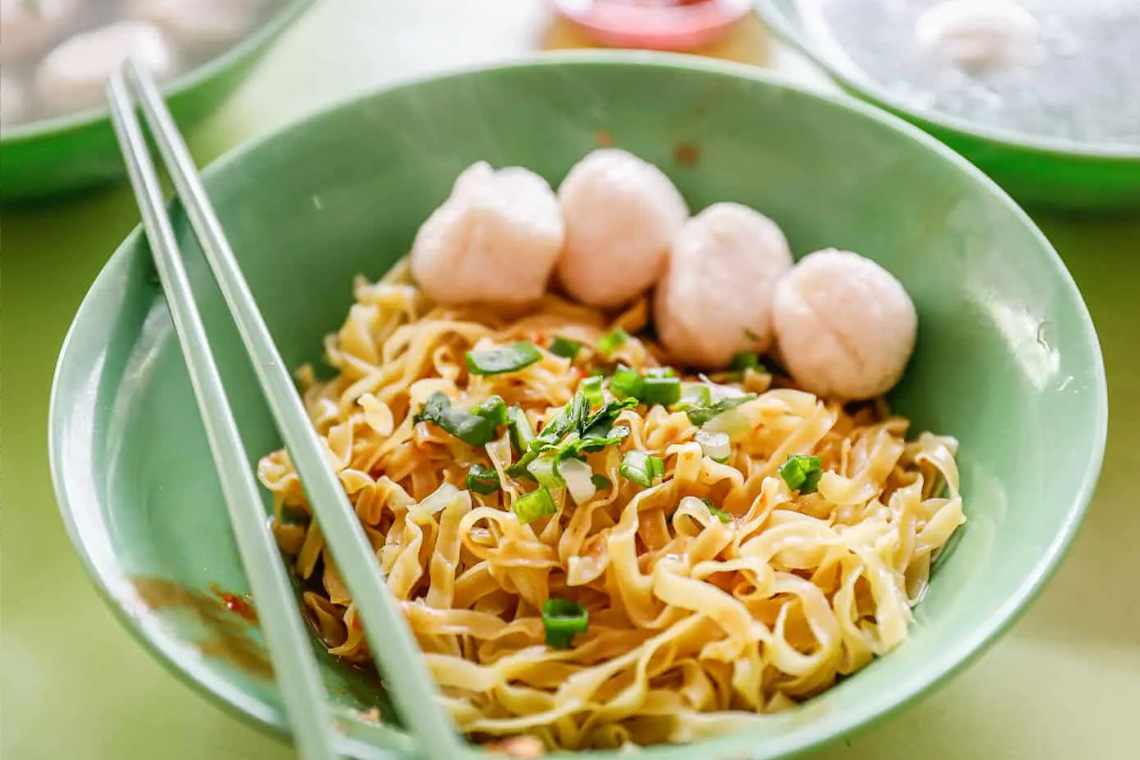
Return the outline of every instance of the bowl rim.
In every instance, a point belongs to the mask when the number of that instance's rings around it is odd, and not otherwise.
[[[313,4],[316,0],[286,0],[285,4],[277,10],[252,32],[224,50],[161,86],[160,90],[165,99],[175,98],[193,90],[219,76],[249,54],[265,46],[294,22]],[[47,137],[54,136],[109,121],[110,114],[105,102],[84,109],[4,127],[0,132],[0,146],[11,147]]]
[[[819,35],[806,29],[802,19],[794,21],[784,18],[780,0],[754,0],[754,7],[758,16],[780,39],[805,57],[839,85],[873,105],[922,122],[933,128],[988,142],[1009,150],[1029,150],[1061,158],[1091,159],[1121,164],[1140,164],[1140,145],[1134,147],[1109,143],[1086,142],[1060,137],[1053,137],[988,125],[942,111],[913,105],[895,96],[867,76],[855,76],[852,72],[862,72],[861,68],[847,57],[837,43],[828,44],[829,52],[818,51],[811,41],[818,41]],[[837,55],[849,62],[846,68],[835,61]],[[790,0],[800,14],[801,0]],[[793,26],[799,26],[803,31],[802,36]],[[816,8],[814,1],[808,7]]]
[[[285,133],[300,130],[335,111],[350,110],[376,97],[415,88],[422,83],[501,71],[582,66],[699,70],[712,76],[757,81],[763,85],[815,99],[881,123],[906,139],[914,139],[973,178],[980,190],[1005,207],[1036,241],[1043,256],[1054,268],[1059,284],[1074,297],[1092,363],[1087,405],[1094,415],[1090,429],[1094,445],[1088,450],[1071,503],[1054,536],[1015,590],[984,622],[927,661],[927,666],[843,713],[816,717],[780,734],[764,736],[761,730],[733,731],[689,744],[652,746],[641,749],[647,760],[687,760],[697,746],[721,756],[761,759],[786,757],[834,742],[856,730],[876,724],[959,673],[1020,618],[1058,568],[1088,509],[1103,464],[1108,428],[1108,392],[1102,351],[1090,313],[1066,265],[1034,222],[996,183],[958,154],[908,121],[849,97],[820,92],[752,66],[673,53],[587,50],[545,53],[514,60],[454,68],[370,90],[321,107],[302,117],[230,149],[201,172],[205,183]],[[70,502],[60,444],[67,437],[58,421],[69,416],[72,407],[60,383],[65,369],[76,361],[76,334],[109,287],[129,248],[142,238],[141,226],[135,227],[109,258],[85,296],[66,334],[54,372],[49,402],[48,437],[50,471],[63,523],[73,546],[93,584],[127,630],[173,674],[239,718],[286,741],[290,732],[282,709],[251,696],[228,680],[214,677],[186,653],[157,640],[128,608],[130,603],[121,590],[123,571],[112,558],[93,556],[77,517],[82,509],[99,509],[97,496],[78,504]],[[344,745],[356,747],[352,757],[393,759],[391,751],[365,741],[376,726],[343,708],[335,715],[348,734],[338,737]],[[589,755],[596,760],[620,757],[616,752],[593,750]],[[581,753],[555,752],[549,758],[581,757]],[[388,727],[387,731],[407,740],[404,730]],[[763,750],[757,748],[756,739],[763,739]]]

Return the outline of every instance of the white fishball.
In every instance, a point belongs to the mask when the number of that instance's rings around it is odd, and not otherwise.
[[[54,111],[69,111],[97,104],[103,100],[105,80],[130,57],[159,80],[169,77],[177,71],[177,57],[160,30],[148,23],[136,21],[123,21],[71,37],[50,52],[37,69],[35,77],[35,88],[41,102]]]
[[[915,33],[921,47],[966,68],[981,69],[1032,61],[1037,49],[1037,22],[1030,12],[1013,0],[947,0],[932,7],[921,15],[916,23]]]
[[[901,283],[888,271],[871,260],[851,252],[828,249],[808,255],[776,286],[774,322],[781,357],[787,370],[801,387],[821,397],[860,401],[882,395],[898,382],[914,349],[918,320],[914,305]]]
[[[28,101],[28,95],[24,86],[18,79],[0,73],[0,124],[16,124],[25,120],[28,114],[30,105]]]
[[[785,236],[771,219],[745,206],[734,203],[716,203],[688,221],[675,238],[666,275],[656,288],[654,302],[655,324],[659,338],[672,357],[689,364],[707,368],[724,368],[735,354],[744,351],[765,351],[772,342],[771,314],[773,293],[777,282],[794,264]]]
[[[0,0],[0,64],[14,63],[39,54],[74,20],[79,0],[38,0],[34,3],[27,0]]]
[[[180,44],[189,47],[205,46],[214,47],[235,41],[249,32],[256,23],[262,0],[131,0],[128,6],[128,14],[132,17],[150,22],[160,27],[174,40]]]
[[[508,167],[495,171],[485,161],[471,165],[457,178],[450,197],[419,227],[409,259],[414,278],[434,301],[449,304],[474,303],[518,303],[536,300],[544,294],[564,240],[564,225],[554,192],[542,177],[522,167]]]
[[[558,196],[566,228],[566,243],[558,265],[558,276],[566,292],[581,302],[604,308],[619,306],[633,301],[660,279],[666,267],[672,240],[690,214],[680,193],[667,176],[655,166],[626,151],[612,148],[595,150],[582,159],[571,169],[558,190]]]

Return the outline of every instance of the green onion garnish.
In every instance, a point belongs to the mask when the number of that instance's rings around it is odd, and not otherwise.
[[[611,487],[611,481],[605,476],[598,474],[591,476],[591,483],[599,490]]]
[[[619,468],[619,473],[628,480],[644,487],[650,487],[655,479],[664,475],[664,463],[662,459],[642,451],[631,451],[626,453]]]
[[[644,393],[645,381],[637,371],[620,365],[610,380],[610,390],[619,398],[629,398],[640,399]]]
[[[732,515],[729,513],[715,506],[715,504],[709,498],[702,498],[701,500],[706,506],[712,515],[718,518],[723,523],[729,523],[732,519]]]
[[[706,407],[711,404],[711,391],[708,385],[704,383],[690,382],[681,383],[681,396],[677,403],[679,409],[683,411],[691,408]]]
[[[503,399],[497,395],[493,395],[473,409],[473,413],[490,421],[497,426],[502,424],[506,424],[508,420],[507,407]]]
[[[540,485],[549,488],[560,488],[565,486],[565,482],[557,470],[558,453],[548,452],[537,457],[527,465],[527,469]]]
[[[591,391],[591,385],[579,388],[570,402],[556,412],[537,435],[525,436],[531,431],[520,409],[514,408],[508,411],[514,443],[520,457],[505,471],[512,477],[533,479],[538,476],[529,466],[542,455],[548,455],[558,460],[581,456],[584,452],[599,451],[607,446],[620,443],[630,432],[627,426],[615,426],[614,422],[624,409],[636,406],[636,399],[606,401],[594,412],[587,391]],[[545,465],[540,465],[539,473],[544,474]]]
[[[759,359],[759,356],[753,352],[740,352],[733,356],[729,365],[730,369],[738,371],[744,371],[750,369],[765,373],[766,369]]]
[[[507,411],[507,419],[512,442],[516,450],[521,454],[526,452],[530,443],[534,438],[535,434],[524,411],[518,405],[510,407]]]
[[[494,492],[500,488],[500,482],[498,474],[494,468],[489,467],[476,463],[471,468],[466,477],[466,484],[468,489],[477,493],[484,494],[489,494]]]
[[[587,377],[580,382],[578,390],[585,395],[591,405],[598,405],[603,403],[604,399],[602,393],[602,377]]]
[[[762,338],[759,334],[752,330],[748,328],[744,328],[743,332],[747,339],[753,342],[760,342]]]
[[[694,425],[701,426],[721,414],[756,398],[756,394],[749,393],[722,399],[713,404],[705,406],[695,406],[685,409],[690,420]]]
[[[675,377],[667,376],[651,376],[647,374],[644,380],[643,395],[639,398],[650,407],[657,404],[668,406],[676,403],[681,397],[681,381]]]
[[[696,431],[695,440],[700,446],[704,455],[719,463],[727,462],[731,454],[731,441],[729,435],[723,432],[715,432],[704,429]]]
[[[583,452],[599,451],[610,445],[620,444],[629,433],[629,428],[625,426],[614,426],[611,420],[601,420],[588,429],[586,434],[582,436],[569,447],[566,453],[570,455],[577,455]]]
[[[557,510],[550,493],[546,487],[541,487],[534,491],[519,497],[512,503],[512,509],[521,524],[528,524],[538,519],[555,514]]]
[[[541,617],[544,625],[546,645],[556,649],[567,649],[571,647],[574,636],[586,632],[588,625],[588,611],[578,602],[561,598],[551,597],[542,604]]]
[[[495,438],[496,424],[494,420],[484,416],[452,408],[450,400],[444,392],[437,391],[430,396],[422,409],[414,417],[414,422],[432,422],[451,435],[472,446],[482,446]]]
[[[550,352],[556,355],[569,359],[573,361],[583,347],[583,343],[561,336],[555,336],[555,337],[549,348]]]
[[[467,351],[465,358],[466,366],[471,373],[477,375],[495,375],[518,371],[541,360],[543,354],[529,341],[519,341],[508,346],[476,351]]]
[[[802,494],[814,493],[817,489],[819,481],[822,475],[821,462],[819,456],[791,455],[779,469],[779,474],[791,490],[797,490]]]
[[[630,337],[626,331],[619,326],[603,337],[597,342],[597,349],[600,354],[607,357],[624,344],[625,344]]]

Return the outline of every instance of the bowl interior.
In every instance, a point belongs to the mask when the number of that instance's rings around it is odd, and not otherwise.
[[[773,758],[824,741],[903,704],[965,661],[1016,615],[1055,565],[1078,524],[1099,469],[1106,424],[1106,395],[1099,346],[1081,297],[1054,252],[1022,213],[979,172],[926,136],[888,116],[764,79],[752,70],[662,56],[610,56],[560,57],[439,78],[372,95],[318,115],[229,156],[206,172],[206,184],[265,317],[289,365],[320,360],[323,334],[338,328],[351,302],[351,278],[359,272],[375,279],[406,251],[418,225],[447,193],[457,173],[474,160],[528,166],[556,183],[580,156],[609,139],[659,165],[674,179],[695,211],[719,199],[749,203],[779,221],[798,256],[828,245],[860,251],[884,264],[904,282],[919,308],[921,336],[911,368],[891,400],[916,426],[958,436],[968,524],[941,561],[906,644],[824,694],[745,733],[706,740],[701,758]],[[51,449],[56,486],[71,535],[99,585],[130,628],[180,674],[262,724],[281,729],[284,721],[257,627],[224,609],[215,591],[245,592],[246,586],[186,373],[160,291],[153,281],[146,244],[136,231],[117,251],[84,302],[61,357],[52,400]],[[180,213],[175,223],[251,463],[280,444],[241,346]],[[384,704],[378,682],[321,656],[332,699],[346,710]],[[646,758],[690,757],[692,748],[663,747],[643,753]],[[354,733],[377,738],[359,723],[346,717]]]

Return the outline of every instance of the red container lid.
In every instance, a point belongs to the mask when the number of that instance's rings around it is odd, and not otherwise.
[[[578,26],[594,40],[607,46],[664,50],[688,50],[713,42],[725,34],[751,11],[751,0],[551,0],[557,12]]]

